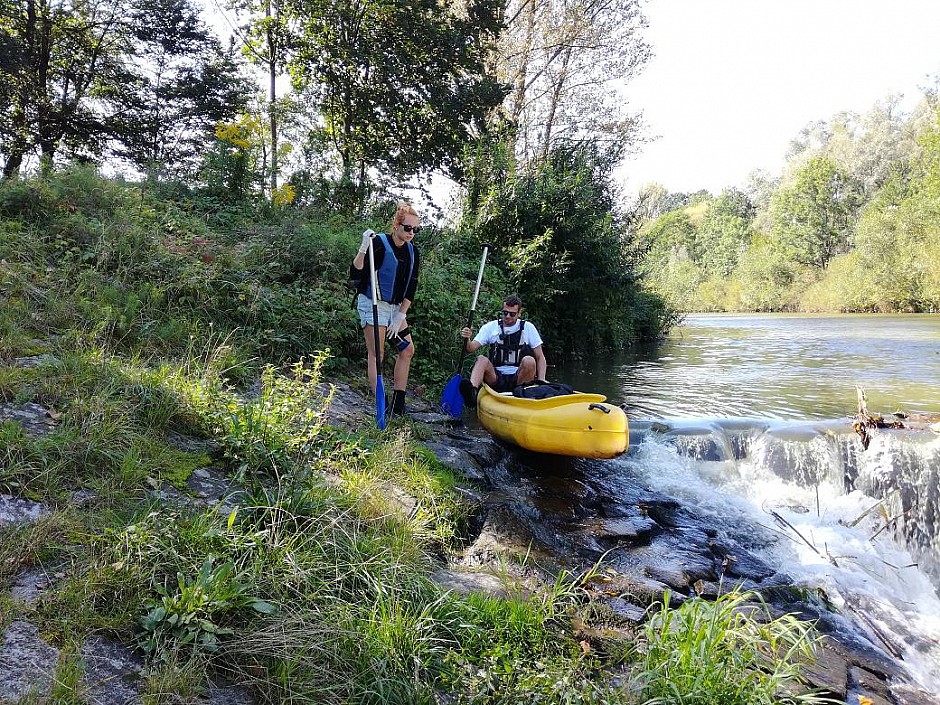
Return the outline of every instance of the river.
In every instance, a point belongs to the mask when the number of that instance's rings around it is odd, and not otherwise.
[[[869,449],[863,449],[850,424],[857,407],[856,385],[866,391],[870,411],[940,413],[940,316],[691,315],[656,349],[550,368],[549,377],[587,391],[603,393],[627,410],[632,429],[630,451],[619,459],[584,465],[582,481],[616,496],[628,482],[675,499],[712,525],[718,535],[741,541],[749,536],[771,536],[755,550],[763,560],[801,585],[817,588],[880,649],[901,655],[912,680],[929,693],[940,691],[940,433],[876,432]]]
[[[653,350],[615,355],[550,369],[551,378],[571,382],[576,388],[604,393],[638,418],[731,416],[783,419],[826,419],[853,415],[856,409],[856,384],[866,390],[870,409],[888,413],[900,407],[907,411],[940,412],[940,315],[883,316],[879,315],[842,315],[834,316],[723,314],[690,316]]]

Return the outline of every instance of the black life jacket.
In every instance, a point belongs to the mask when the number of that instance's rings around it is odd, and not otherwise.
[[[534,350],[527,344],[521,344],[522,334],[525,324],[525,320],[520,320],[520,328],[512,334],[504,334],[502,322],[500,322],[500,341],[489,345],[488,356],[495,369],[501,366],[513,366],[518,367],[523,357],[528,356],[534,357]]]

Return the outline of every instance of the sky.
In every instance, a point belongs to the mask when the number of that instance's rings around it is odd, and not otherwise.
[[[940,0],[646,0],[644,8],[649,24],[645,35],[655,54],[642,74],[624,87],[632,110],[642,111],[649,135],[659,136],[617,173],[627,193],[635,194],[646,182],[658,182],[671,191],[694,191],[704,188],[716,194],[726,187],[743,185],[752,170],[760,168],[775,176],[781,171],[789,143],[808,122],[828,119],[840,111],[867,112],[878,100],[897,93],[905,95],[904,108],[911,109],[923,93],[919,90],[940,72]]]

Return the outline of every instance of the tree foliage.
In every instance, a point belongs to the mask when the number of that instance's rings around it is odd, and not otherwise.
[[[508,273],[513,290],[519,294],[555,356],[584,354],[610,348],[622,348],[640,337],[656,337],[668,315],[660,302],[640,293],[637,284],[637,248],[626,235],[609,174],[621,155],[615,150],[606,150],[590,143],[576,146],[554,148],[547,159],[532,170],[513,170],[514,159],[506,155],[497,162],[505,166],[488,171],[488,188],[478,187],[477,210],[465,212],[464,225],[479,241],[485,239],[495,244],[494,258]]]
[[[0,82],[6,84],[2,143],[5,178],[15,174],[29,154],[37,151],[48,168],[61,149],[70,155],[86,159],[100,152],[106,132],[106,109],[94,98],[104,98],[126,77],[119,57],[128,49],[122,31],[122,3],[105,0],[74,0],[66,4],[49,0],[4,1],[0,19],[5,57],[0,66],[3,71]]]
[[[772,198],[770,206],[771,230],[779,245],[792,259],[801,264],[823,267],[833,256],[847,252],[851,244],[854,227],[861,201],[861,191],[858,184],[843,170],[827,158],[815,157],[798,171],[794,185],[777,191]]]
[[[305,90],[318,107],[323,120],[316,128],[338,159],[338,180],[348,186],[351,210],[360,211],[367,195],[371,169],[399,183],[426,170],[437,169],[459,177],[459,154],[475,133],[484,130],[488,112],[502,100],[503,89],[487,69],[487,56],[500,28],[500,4],[495,0],[470,0],[460,9],[431,0],[361,0],[344,4],[317,0],[292,0],[284,5],[297,29],[290,71],[295,87]]]
[[[505,4],[506,30],[501,36],[498,55],[499,76],[511,87],[504,109],[506,118],[516,131],[515,147],[523,164],[546,159],[551,150],[565,142],[585,140],[631,145],[639,139],[640,119],[628,110],[627,98],[618,86],[636,75],[652,55],[641,34],[646,24],[638,0],[567,0],[559,2],[540,2],[536,0],[511,0]]]
[[[114,100],[121,107],[112,120],[116,155],[128,160],[144,171],[162,171],[173,174],[185,167],[192,167],[195,157],[206,152],[217,123],[237,118],[239,111],[244,110],[250,90],[233,56],[223,50],[218,41],[199,19],[197,8],[188,0],[130,0],[127,19],[133,47],[128,55],[128,79],[122,87],[114,91]]]

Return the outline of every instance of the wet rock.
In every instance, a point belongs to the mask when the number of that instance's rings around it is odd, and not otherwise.
[[[631,604],[646,607],[657,604],[661,604],[669,587],[663,583],[642,575],[625,573],[621,572],[611,578],[604,586],[605,592],[615,596]],[[681,604],[687,599],[683,595],[672,593],[670,597],[670,603],[674,606]]]
[[[446,443],[463,450],[470,454],[492,482],[492,478],[489,473],[491,469],[499,465],[505,454],[504,450],[487,434],[472,435],[455,431],[448,431],[445,435],[446,440],[441,439],[441,443]]]
[[[140,702],[141,684],[143,673],[143,661],[132,651],[118,642],[100,635],[94,635],[83,644],[80,653],[84,666],[84,673],[81,686],[86,689],[88,701],[94,703],[112,703],[116,705],[128,705]]]
[[[734,578],[749,579],[759,583],[777,572],[765,562],[741,546],[728,539],[717,540],[708,541],[713,553],[722,564],[725,575]]]
[[[936,695],[927,692],[905,684],[891,686],[891,693],[894,697],[898,705],[938,705],[940,701]]]
[[[0,403],[0,422],[7,421],[17,422],[28,435],[39,437],[48,435],[56,425],[58,415],[38,404],[30,402],[17,406]]]
[[[747,579],[728,579],[727,578],[718,582],[701,580],[697,581],[692,585],[696,596],[711,600],[734,591],[742,592],[758,590],[760,586],[752,581]]]
[[[459,473],[465,478],[476,481],[484,481],[486,476],[473,456],[466,450],[436,441],[426,441],[425,445],[443,465]]]
[[[584,527],[600,538],[607,539],[616,539],[620,542],[625,541],[635,544],[637,543],[648,544],[651,535],[660,528],[658,524],[647,516],[639,514],[630,517],[623,517],[607,519]]]
[[[459,420],[452,416],[443,413],[431,411],[415,411],[411,412],[406,410],[407,416],[416,422],[432,426],[452,426],[458,424]]]
[[[446,589],[462,594],[467,594],[476,592],[504,598],[507,594],[506,587],[502,579],[494,575],[481,572],[462,571],[447,569],[441,569],[431,575],[432,580]]]
[[[635,604],[626,600],[621,597],[616,597],[607,602],[608,605],[615,614],[625,619],[630,623],[635,625],[639,625],[643,623],[647,616],[647,610],[643,607]]]
[[[849,670],[849,676],[850,688],[848,696],[848,702],[861,702],[860,696],[868,698],[873,705],[892,705],[893,701],[889,687],[881,677],[865,669],[852,665]]]
[[[37,520],[48,511],[45,505],[4,494],[0,494],[0,527],[9,526],[17,524],[33,522]]]
[[[817,651],[815,661],[804,666],[802,670],[803,677],[811,687],[822,689],[830,695],[844,702],[848,691],[848,663],[844,656],[825,646]]]
[[[17,702],[29,694],[44,696],[48,694],[52,684],[58,658],[58,650],[43,641],[34,625],[24,621],[14,621],[5,630],[0,648],[0,702]]]

